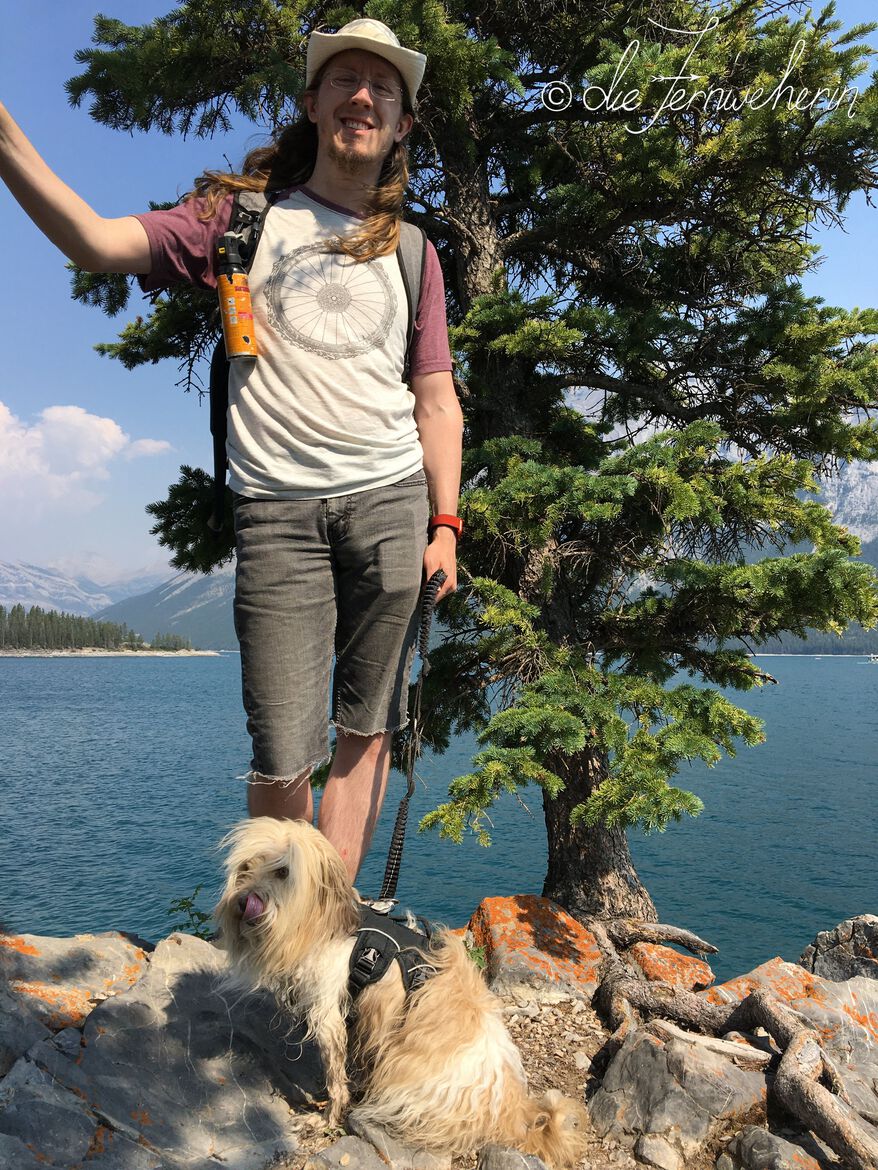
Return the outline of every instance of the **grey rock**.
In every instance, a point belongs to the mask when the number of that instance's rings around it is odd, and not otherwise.
[[[80,1164],[88,1152],[88,1164],[108,1170],[204,1170],[222,1164],[226,1170],[263,1170],[298,1151],[293,1108],[323,1094],[322,1073],[313,1047],[301,1044],[271,997],[226,989],[219,980],[226,972],[226,958],[216,947],[190,936],[172,935],[157,946],[138,982],[94,1007],[81,1032],[71,1027],[33,1043],[0,1084],[0,1136],[28,1146],[42,1165],[66,1169]]]
[[[493,1144],[489,1144],[480,1151],[477,1164],[478,1170],[546,1170],[545,1164],[538,1156],[525,1154],[518,1150]]]
[[[0,1077],[5,1076],[21,1055],[37,1042],[50,1036],[50,1031],[33,1013],[30,1008],[7,990],[0,988]]]
[[[355,1136],[346,1135],[308,1160],[302,1170],[358,1170],[386,1170],[386,1164],[380,1157],[372,1144]]]
[[[385,1163],[389,1163],[394,1170],[451,1170],[451,1156],[409,1146],[388,1135],[384,1130],[358,1117],[354,1108],[347,1120],[347,1127],[351,1133],[371,1144],[377,1151]]]
[[[878,979],[878,915],[864,914],[844,921],[830,931],[820,932],[799,958],[799,964],[815,974],[829,980],[842,981],[858,976]]]
[[[18,1139],[7,1135],[0,1134],[0,1170],[52,1170],[53,1165],[46,1162],[44,1158],[39,1157]]]
[[[661,1170],[681,1170],[684,1161],[679,1152],[664,1138],[655,1134],[644,1134],[639,1137],[634,1147],[634,1152],[641,1161],[649,1165],[657,1167]]]
[[[117,931],[94,935],[79,935],[72,938],[57,938],[29,935],[0,935],[0,982],[8,993],[50,1030],[57,1031],[69,1025],[80,1026],[95,1004],[132,986],[146,969],[147,951]]]
[[[813,1140],[806,1135],[791,1142],[758,1126],[746,1126],[731,1141],[716,1162],[717,1170],[829,1170],[829,1166],[837,1166],[836,1162],[823,1157],[822,1152]]]
[[[16,1139],[38,1158],[46,1158],[54,1165],[70,1165],[82,1162],[89,1150],[97,1127],[95,1117],[81,1099],[55,1083],[49,1075],[23,1057],[3,1081],[0,1109],[0,1131],[6,1137]]]
[[[772,1068],[740,1067],[739,1061],[649,1026],[631,1033],[611,1062],[589,1106],[597,1133],[629,1146],[643,1160],[671,1170],[674,1160],[656,1138],[667,1144],[684,1162],[691,1159],[707,1140],[729,1133],[753,1119],[765,1106]],[[775,959],[729,984],[712,990],[711,997],[733,1004],[751,989],[766,988],[819,1033],[822,1045],[863,1125],[872,1132],[878,1121],[878,981],[860,975],[840,983],[804,972],[801,967]],[[767,1044],[757,1039],[754,1044],[763,1051]],[[722,1157],[732,1157],[729,1147]]]
[[[822,1047],[836,1068],[841,1082],[854,1108],[873,1126],[878,1123],[878,980],[860,976],[840,982],[809,975],[800,994],[792,990],[783,994],[784,1001],[803,1017],[803,1022],[815,1029],[822,1038]],[[773,987],[773,978],[762,978],[759,972],[771,969],[767,963],[750,975],[758,985]],[[794,977],[803,978],[800,968],[793,964],[781,964],[783,975],[789,975],[792,987]]]
[[[742,1119],[764,1099],[765,1083],[762,1074],[739,1068],[725,1058],[695,1045],[641,1028],[628,1037],[608,1067],[601,1085],[588,1104],[596,1132],[632,1147],[644,1134],[653,1139],[646,1149],[665,1160],[655,1165],[671,1166],[667,1145],[683,1160],[691,1158],[707,1139],[738,1117]]]
[[[540,1009],[537,1003],[533,1001],[524,1001],[519,1008],[519,1014],[524,1017],[532,1020],[538,1018],[541,1014]]]

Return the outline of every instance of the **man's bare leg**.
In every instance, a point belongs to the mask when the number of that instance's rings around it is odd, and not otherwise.
[[[279,819],[303,819],[313,824],[313,796],[309,780],[311,772],[310,768],[305,771],[290,784],[284,784],[278,781],[270,781],[255,774],[255,782],[248,782],[248,812],[251,817],[270,816]]]
[[[369,848],[385,794],[390,765],[392,732],[382,732],[372,736],[353,735],[337,731],[337,741],[334,759],[320,804],[318,816],[318,827],[339,852],[353,882]]]

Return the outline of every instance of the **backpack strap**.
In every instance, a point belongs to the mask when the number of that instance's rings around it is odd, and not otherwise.
[[[216,534],[222,531],[225,513],[227,456],[226,452],[229,362],[226,357],[223,339],[219,339],[212,356],[209,376],[210,428],[213,441],[213,484],[212,509],[207,528]],[[240,254],[248,272],[252,264],[266,217],[274,200],[263,191],[245,191],[234,192],[228,232],[241,236]]]
[[[248,272],[251,267],[263,228],[265,219],[275,200],[275,195],[268,195],[263,191],[245,191],[236,192],[233,200],[232,211],[228,231],[239,235],[242,239],[240,251],[242,259]]]
[[[425,267],[427,236],[421,228],[403,220],[400,224],[400,232],[397,256],[406,295],[408,315],[403,381],[408,382],[410,378],[410,352],[422,289]]]

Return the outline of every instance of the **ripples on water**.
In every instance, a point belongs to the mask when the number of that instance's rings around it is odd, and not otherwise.
[[[235,654],[216,658],[162,659],[0,659],[0,756],[5,762],[3,834],[0,840],[0,923],[20,932],[66,935],[124,928],[155,940],[170,930],[169,903],[205,885],[198,902],[207,909],[220,886],[220,865],[215,843],[245,811],[244,783],[234,778],[246,770],[250,752],[240,703],[239,660]],[[683,770],[678,781],[701,795],[706,807],[702,816],[648,837],[632,833],[634,859],[664,921],[688,927],[722,948],[713,965],[719,977],[729,977],[777,954],[794,960],[815,934],[856,913],[877,912],[875,785],[878,777],[878,668],[855,658],[784,658],[765,660],[780,685],[736,699],[765,720],[768,742],[710,770],[700,765]],[[419,816],[444,797],[448,780],[467,770],[476,742],[467,736],[444,757],[425,758],[418,769],[425,781],[413,803],[399,892],[401,899],[428,916],[458,926],[484,895],[541,891],[546,852],[539,792],[523,794],[531,813],[509,799],[492,812],[494,846],[487,851],[471,838],[461,848],[413,830]],[[389,835],[405,781],[394,775],[373,849],[358,883],[368,893],[380,887]]]

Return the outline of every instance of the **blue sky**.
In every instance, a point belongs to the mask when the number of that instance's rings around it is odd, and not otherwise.
[[[115,338],[114,321],[71,300],[64,258],[43,238],[0,185],[0,221],[3,225],[4,376],[0,388],[0,561],[20,560],[89,574],[102,582],[167,560],[149,531],[146,503],[163,497],[182,463],[211,466],[207,406],[174,385],[179,376],[172,361],[131,372],[93,352],[94,343]],[[148,0],[107,0],[99,9],[80,0],[28,0],[5,13],[2,57],[3,101],[53,169],[103,215],[122,215],[146,209],[149,199],[173,199],[188,189],[195,175],[228,159],[237,164],[264,131],[242,121],[228,136],[206,140],[170,138],[157,134],[127,136],[96,125],[85,108],[70,108],[62,83],[79,71],[73,53],[89,45],[96,11],[132,24],[142,24],[173,7]],[[845,228],[816,233],[826,258],[820,270],[806,281],[806,291],[848,308],[878,305],[873,262],[878,211],[859,197],[848,209]],[[846,27],[878,17],[873,0],[837,0],[837,15]],[[139,311],[136,293],[130,316]],[[878,49],[878,32],[869,40]]]

